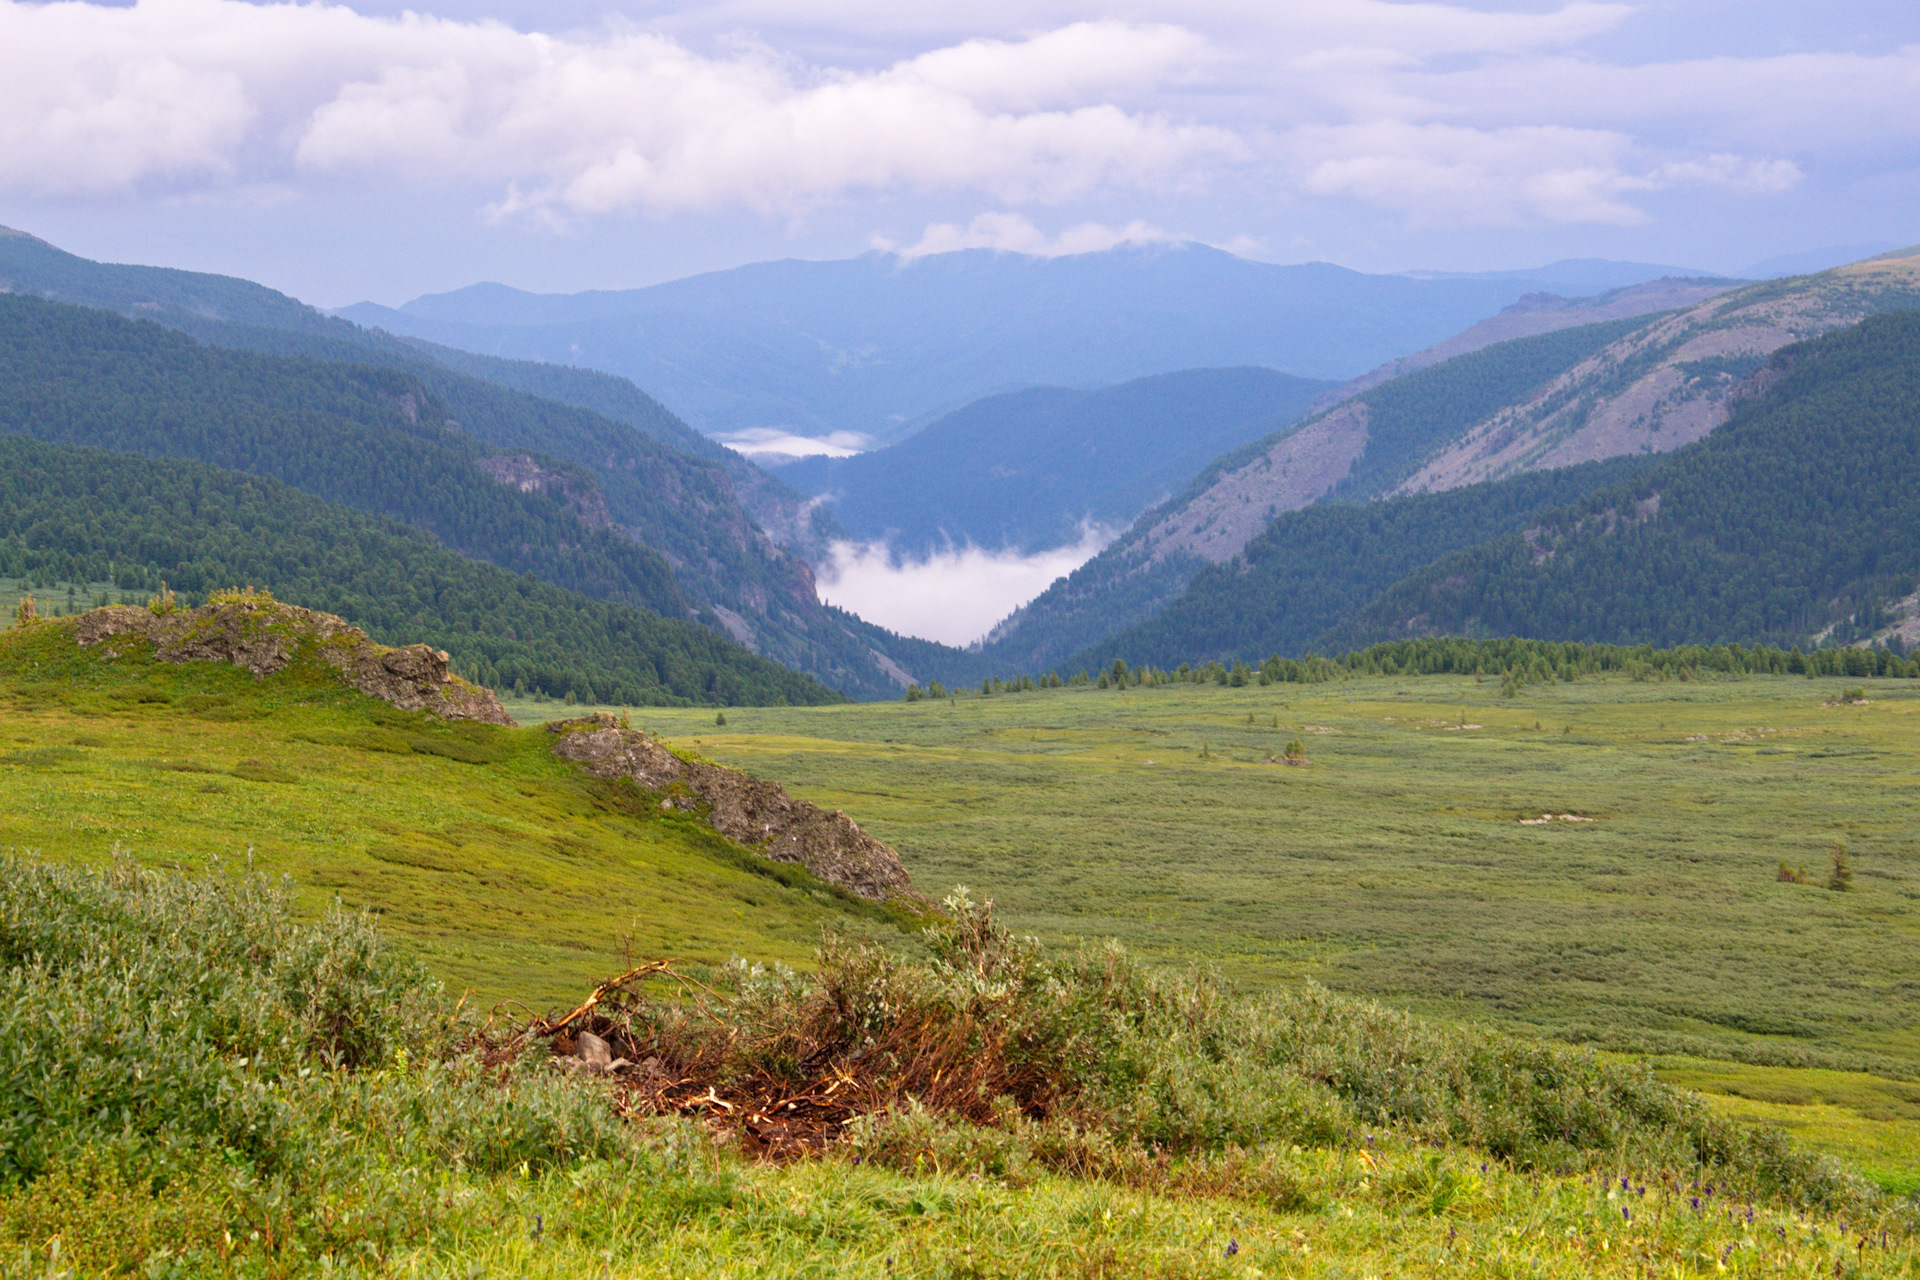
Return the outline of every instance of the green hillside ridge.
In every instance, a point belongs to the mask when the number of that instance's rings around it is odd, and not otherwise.
[[[116,847],[147,862],[196,867],[250,860],[256,870],[298,878],[302,911],[317,915],[331,899],[380,911],[388,929],[450,981],[473,989],[483,1008],[506,996],[543,1004],[569,1001],[615,966],[623,931],[642,947],[718,964],[743,951],[792,962],[804,959],[825,922],[892,930],[886,910],[838,892],[798,868],[768,861],[722,839],[696,814],[667,809],[627,784],[595,780],[553,754],[553,734],[403,710],[350,688],[297,625],[290,632],[291,662],[261,679],[225,661],[158,661],[151,642],[130,637],[82,648],[74,640],[83,617],[31,623],[0,632],[0,775],[9,798],[0,847],[61,860],[98,861]]]
[[[93,584],[106,584],[144,600],[164,580],[193,604],[213,591],[245,583],[265,587],[287,602],[340,615],[387,644],[427,643],[451,653],[454,670],[485,685],[549,697],[639,706],[667,702],[710,704],[836,702],[842,695],[685,620],[668,619],[636,607],[594,600],[534,577],[458,556],[418,529],[313,497],[275,481],[180,460],[155,459],[0,435],[0,578],[79,585],[84,605]],[[0,592],[0,605],[11,615],[13,597]]]
[[[1004,623],[995,636],[999,669],[1040,671],[1152,615],[1175,598],[1205,563],[1224,564],[1259,535],[1270,517],[1326,498],[1441,491],[1472,483],[1614,457],[1670,451],[1704,437],[1724,421],[1738,380],[1782,346],[1857,323],[1868,316],[1920,307],[1920,256],[1903,251],[1818,273],[1744,286],[1679,309],[1499,343],[1377,386],[1322,415],[1207,468],[1185,494],[1144,517],[1098,557]]]
[[[247,280],[170,269],[95,263],[21,233],[0,229],[0,287],[165,324],[214,347],[396,370],[412,378],[465,433],[500,449],[534,451],[571,464],[591,477],[613,522],[626,534],[669,558],[679,587],[697,609],[726,609],[725,619],[710,613],[707,622],[773,658],[865,696],[890,696],[899,687],[871,654],[872,638],[823,609],[805,563],[782,546],[815,553],[841,531],[809,500],[734,452],[707,440],[627,381],[592,371],[481,356],[364,329]]]
[[[1753,378],[1741,408],[1710,437],[1660,460],[1631,480],[1539,518],[1526,530],[1437,561],[1394,588],[1323,640],[1326,647],[1348,647],[1400,635],[1496,634],[1654,644],[1762,641],[1785,645],[1871,637],[1891,622],[1888,606],[1911,595],[1920,581],[1920,315],[1899,312],[1781,351]]]
[[[1540,473],[1443,492],[1360,504],[1328,503],[1281,515],[1233,561],[1201,569],[1179,597],[1154,616],[1066,659],[1058,671],[1103,670],[1116,658],[1173,669],[1183,662],[1259,663],[1271,654],[1296,658],[1402,578],[1441,556],[1526,525],[1538,512],[1615,483],[1647,462],[1630,458]]]
[[[551,460],[533,460],[551,477],[550,492],[526,491],[481,469],[508,456],[461,431],[415,380],[396,371],[283,358],[206,347],[184,335],[103,312],[17,296],[0,296],[0,431],[157,457],[177,457],[278,478],[313,495],[411,523],[459,552],[599,598],[648,607],[669,617],[692,612],[663,557],[613,530],[586,477]]]

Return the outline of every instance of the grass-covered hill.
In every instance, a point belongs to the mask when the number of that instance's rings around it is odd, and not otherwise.
[[[1531,521],[1524,529],[1440,560],[1416,573],[1328,635],[1326,644],[1343,648],[1380,638],[1435,634],[1491,634],[1652,644],[1863,639],[1888,630],[1920,582],[1920,314],[1904,313],[1874,317],[1855,327],[1781,351],[1755,375],[1732,419],[1708,437],[1622,482]]]
[[[1168,493],[1179,489],[1210,459],[1295,418],[1332,385],[1261,368],[1185,370],[1094,390],[1038,386],[986,398],[946,415],[898,444],[845,459],[812,458],[782,468],[782,476],[828,502],[842,526],[858,538],[889,539],[901,550],[918,556],[948,544],[1037,549],[1076,543],[1087,524],[1120,528]]]
[[[1480,1028],[1436,1024],[1311,986],[1248,994],[1204,972],[1154,970],[1115,945],[1049,948],[1008,935],[988,911],[956,897],[927,931],[718,838],[699,818],[556,759],[553,734],[405,712],[344,687],[307,647],[261,680],[228,662],[159,662],[137,643],[78,647],[68,618],[0,635],[0,777],[0,983],[0,1249],[24,1274],[598,1274],[903,1276],[1514,1274],[1900,1274],[1916,1265],[1912,1212],[1848,1170],[1623,1062]],[[848,709],[893,720],[930,707]]]
[[[252,282],[191,271],[91,262],[22,233],[0,229],[0,288],[151,321],[191,335],[210,347],[335,364],[389,371],[410,380],[475,442],[503,453],[530,452],[558,460],[589,481],[616,529],[666,557],[680,591],[711,626],[778,660],[861,695],[883,696],[898,688],[871,650],[875,639],[819,604],[806,564],[789,547],[811,554],[839,531],[809,500],[737,454],[702,437],[629,382],[587,370],[482,356],[363,329]]]
[[[0,576],[37,588],[99,584],[142,601],[164,581],[194,604],[220,589],[243,584],[266,586],[287,602],[341,615],[388,644],[428,643],[450,652],[455,670],[486,685],[559,699],[638,705],[674,702],[726,705],[836,701],[834,691],[684,619],[665,618],[637,606],[592,599],[533,576],[457,555],[417,528],[306,494],[277,481],[176,459],[157,459],[0,435]]]

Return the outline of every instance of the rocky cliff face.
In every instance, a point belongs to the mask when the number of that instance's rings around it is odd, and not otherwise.
[[[870,899],[918,898],[896,852],[862,830],[848,815],[790,797],[780,786],[704,761],[682,759],[646,734],[624,727],[611,715],[551,723],[548,730],[560,735],[552,753],[579,765],[595,777],[630,780],[649,792],[660,792],[662,806],[703,813],[711,825],[727,838],[776,860],[801,865],[822,879]]]
[[[491,692],[449,672],[447,654],[423,644],[395,648],[378,644],[339,617],[283,604],[261,595],[158,614],[144,607],[111,606],[84,613],[71,624],[79,646],[107,645],[110,657],[127,638],[151,642],[156,660],[170,662],[222,662],[247,669],[257,680],[283,670],[307,645],[352,688],[406,710],[429,710],[447,719],[471,719],[504,726],[515,724]]]

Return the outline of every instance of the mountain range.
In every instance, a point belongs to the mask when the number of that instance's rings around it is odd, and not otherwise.
[[[879,252],[844,261],[761,263],[633,290],[540,296],[492,283],[420,298],[396,309],[361,303],[338,313],[367,326],[486,354],[589,366],[632,379],[703,431],[724,439],[762,431],[816,437],[849,432],[885,446],[977,399],[1037,385],[1089,389],[1194,367],[1264,366],[1309,379],[1344,379],[1454,334],[1534,291],[1578,296],[1669,274],[1672,268],[1575,262],[1525,272],[1423,278],[1366,274],[1323,263],[1282,266],[1255,262],[1197,244],[1183,242],[1051,258],[973,249],[909,260]]]
[[[1680,300],[1695,289],[1709,295],[1666,311],[1636,312],[1632,298],[1602,297],[1550,312],[1560,321],[1628,310],[1630,314],[1501,341],[1430,363],[1425,353],[1397,363],[1400,375],[1356,380],[1360,392],[1209,465],[1181,495],[1147,513],[1107,549],[1004,621],[978,653],[951,660],[951,670],[1045,670],[1067,662],[1173,604],[1207,566],[1233,563],[1277,516],[1315,504],[1427,493],[1604,458],[1671,451],[1702,438],[1727,419],[1735,386],[1785,345],[1854,325],[1874,314],[1920,307],[1920,250],[1906,250],[1814,274],[1737,287],[1706,283],[1642,297]],[[1200,648],[1218,648],[1224,637],[1192,635]],[[1465,334],[1442,347],[1464,346]]]
[[[476,352],[359,326],[243,280],[88,262],[11,231],[0,235],[0,426],[15,474],[0,559],[18,573],[212,586],[244,573],[401,640],[430,639],[484,681],[586,697],[719,703],[892,696],[905,683],[1133,662],[1238,661],[1432,634],[1659,643],[1834,643],[1920,640],[1912,465],[1920,376],[1920,250],[1897,251],[1813,274],[1749,284],[1571,263],[1565,292],[1532,288],[1431,343],[1335,384],[1258,365],[1177,368],[1089,388],[1057,381],[978,398],[856,458],[804,460],[776,476],[709,439],[617,373]],[[1059,546],[1086,524],[1129,521],[1125,534],[965,651],[893,634],[817,599],[808,562],[839,537],[885,538],[907,552],[955,543],[1024,548]],[[1236,271],[1195,250],[1089,256],[1068,277],[1111,289],[1116,272]],[[584,303],[503,296],[488,305],[530,331]],[[1330,294],[1456,282],[1324,275]],[[1001,272],[1003,255],[956,254],[929,278]],[[1140,307],[1117,320],[1112,355],[1149,328]],[[953,341],[955,368],[984,357],[964,324]],[[1044,347],[1044,306],[1027,330]],[[1538,277],[1492,281],[1508,294]]]
[[[319,376],[313,365],[361,372],[328,376],[366,379],[377,369],[396,378],[421,420],[495,458],[486,479],[490,486],[563,494],[598,532],[665,571],[668,589],[648,598],[573,582],[595,598],[643,603],[668,617],[694,618],[756,652],[860,697],[885,696],[900,685],[900,675],[874,646],[864,623],[819,602],[806,554],[840,531],[805,498],[750,462],[699,435],[629,383],[591,371],[474,356],[369,332],[250,281],[167,269],[92,263],[18,231],[0,232],[0,283],[7,292],[85,308],[66,322],[94,335],[77,340],[118,354],[160,341],[96,334],[109,314],[160,325],[191,337],[161,360],[181,362],[165,374],[201,400],[210,395],[185,369],[232,370],[234,361],[213,352],[245,352],[254,357],[247,394],[278,396]],[[193,452],[174,439],[132,445],[148,453],[190,457],[261,474],[279,459],[257,454],[260,465]],[[46,366],[21,362],[12,392],[24,404],[43,391],[35,376],[58,377],[57,350]],[[69,442],[100,444],[123,425],[124,413],[97,412]],[[412,518],[375,503],[362,509]],[[767,528],[782,530],[790,546],[773,540]],[[122,404],[137,410],[141,398],[130,392]],[[84,379],[70,379],[67,391],[86,388]],[[515,556],[543,554],[532,544]],[[10,312],[23,325],[30,312]]]

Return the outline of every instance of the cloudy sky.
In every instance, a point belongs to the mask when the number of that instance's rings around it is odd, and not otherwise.
[[[1517,268],[1567,256],[1606,256],[1721,270],[1820,245],[1920,241],[1920,7],[1911,0],[1688,0],[1412,3],[1360,0],[1118,0],[1102,5],[1033,0],[664,3],[629,0],[428,0],[420,11],[380,0],[347,5],[148,0],[127,4],[0,2],[0,220],[91,256],[242,273],[328,306],[365,298],[389,303],[487,278],[545,291],[636,285],[774,256],[841,257],[879,246],[915,253],[976,244],[1055,253],[1172,236],[1200,239],[1271,261],[1328,260],[1368,270]]]

